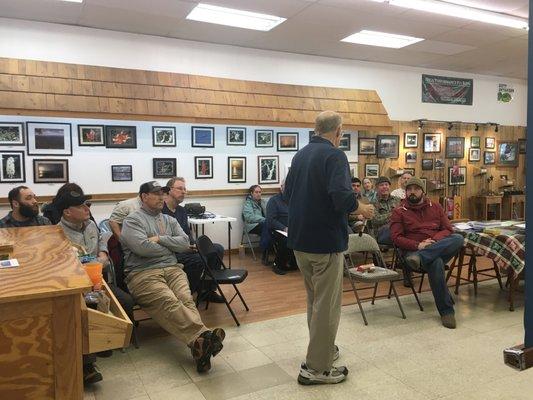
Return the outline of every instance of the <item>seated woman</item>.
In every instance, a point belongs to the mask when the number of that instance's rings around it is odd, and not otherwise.
[[[242,214],[245,232],[262,236],[261,237],[260,246],[263,251],[262,260],[265,264],[267,252],[265,250],[270,246],[270,236],[268,232],[268,228],[266,223],[265,202],[261,199],[262,191],[260,185],[252,185],[249,189],[243,208]]]
[[[376,191],[374,190],[374,186],[372,180],[369,178],[364,178],[363,181],[363,189],[361,193],[362,198],[366,198],[367,199],[369,203],[375,202],[376,198]]]

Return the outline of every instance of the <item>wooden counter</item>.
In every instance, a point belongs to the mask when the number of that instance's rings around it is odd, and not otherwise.
[[[20,266],[12,269],[0,269],[0,399],[62,399],[75,400],[83,398],[82,360],[81,293],[91,288],[91,283],[73,251],[61,228],[57,226],[0,229],[0,242],[14,242],[14,258],[18,259]]]

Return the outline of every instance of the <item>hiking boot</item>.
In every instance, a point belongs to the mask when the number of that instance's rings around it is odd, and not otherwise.
[[[223,346],[222,342],[225,338],[225,331],[221,328],[215,328],[212,332],[211,336],[212,340],[212,347],[213,345],[212,356],[214,357],[222,350]]]
[[[334,352],[333,361],[335,361],[339,359],[340,355],[340,351],[338,346],[336,344],[334,347]]]
[[[225,303],[224,298],[219,294],[215,291],[210,291],[208,292],[204,292],[201,294],[199,302],[203,302],[207,301],[211,303]]]
[[[456,323],[455,316],[452,312],[451,314],[442,315],[441,317],[442,325],[447,328],[450,329],[455,329],[456,327]]]
[[[333,367],[328,371],[321,372],[315,371],[307,367],[305,363],[301,364],[300,372],[298,378],[298,382],[303,385],[324,384],[334,384],[339,383],[346,379],[346,377],[348,374],[348,370],[345,366],[337,367]]]
[[[211,368],[210,358],[211,358],[213,352],[212,333],[211,331],[205,331],[195,340],[191,346],[191,352],[193,357],[196,362],[197,370],[199,373],[208,372]]]
[[[416,271],[420,271],[422,270],[422,266],[420,256],[417,254],[413,254],[406,257],[405,256],[405,260],[407,264],[411,269],[412,270]]]
[[[87,364],[83,366],[83,381],[84,385],[87,384],[92,384],[103,380],[102,374],[100,372],[97,367],[94,363],[90,363],[92,364]]]

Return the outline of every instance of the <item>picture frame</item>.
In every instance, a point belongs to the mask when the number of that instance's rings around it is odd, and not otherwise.
[[[153,158],[153,178],[156,179],[171,178],[176,176],[177,168],[177,162],[176,158]]]
[[[213,179],[213,156],[194,156],[194,161],[195,179]]]
[[[423,152],[426,153],[440,153],[441,149],[442,135],[438,133],[427,132],[423,134],[423,142],[424,140],[423,147]]]
[[[366,164],[365,165],[365,177],[368,178],[376,178],[376,180],[379,176],[380,168],[379,169],[379,164],[375,163],[368,163]]]
[[[422,170],[424,171],[428,171],[433,170],[434,166],[434,160],[432,159],[422,159],[422,164],[421,162]]]
[[[214,137],[215,127],[191,126],[191,147],[215,148]]]
[[[498,141],[497,144],[496,161],[499,166],[505,166],[514,167],[518,165],[518,141]]]
[[[525,144],[527,143],[526,139],[518,139],[518,146],[519,154],[526,154],[527,145]]]
[[[129,149],[137,149],[137,131],[135,126],[109,125],[105,125],[105,136],[106,148]]]
[[[358,155],[376,155],[377,151],[377,139],[375,138],[363,137],[359,137],[358,140]]]
[[[21,122],[0,122],[0,146],[25,146],[26,142],[25,139],[24,124]]]
[[[443,169],[445,165],[444,160],[445,159],[440,158],[436,158],[434,164],[434,170]]]
[[[460,175],[454,176],[453,173],[454,167],[448,167],[448,185],[451,186],[461,186],[466,185],[466,182],[467,170],[466,166],[458,166],[459,174]]]
[[[277,151],[298,151],[299,147],[299,137],[298,132],[277,132]]]
[[[105,146],[104,125],[78,125],[78,144],[80,147],[85,146]]]
[[[0,151],[0,183],[26,183],[25,166],[24,151]]]
[[[418,146],[418,133],[416,132],[404,132],[404,148],[417,148]]]
[[[399,156],[399,135],[377,135],[377,158],[384,158],[397,159]]]
[[[246,183],[246,157],[228,157],[228,183]]]
[[[275,146],[273,140],[274,136],[274,132],[273,130],[265,129],[256,129],[255,132],[255,147],[260,148],[264,147],[267,148]]]
[[[351,177],[358,177],[358,163],[356,162],[349,162],[350,173]]]
[[[465,137],[446,137],[446,151],[445,158],[455,159],[460,159],[464,158],[465,141]]]
[[[170,126],[152,126],[152,143],[153,147],[177,147],[176,136],[176,127]]]
[[[128,182],[133,180],[132,177],[132,165],[112,165],[111,168],[112,181],[115,182]]]
[[[26,123],[26,130],[27,140],[26,142],[28,155],[55,156],[72,156],[72,136],[71,129],[72,125],[70,123],[50,122],[38,122],[30,121]]]
[[[480,137],[478,136],[472,136],[470,139],[470,148],[480,148]]]
[[[405,162],[409,164],[412,163],[416,163],[417,161],[417,154],[419,154],[415,151],[409,151],[405,153]]]
[[[479,148],[470,148],[469,150],[469,154],[468,161],[471,162],[479,162],[481,159],[481,149]]]
[[[279,183],[279,156],[270,155],[272,156],[258,156],[258,184],[275,184]]]
[[[351,149],[351,134],[349,133],[344,133],[341,138],[339,144],[338,148],[341,150],[346,151],[350,151]]]
[[[496,153],[493,151],[484,151],[484,165],[492,165],[496,164]]]
[[[67,183],[69,180],[69,166],[68,159],[33,159],[33,179],[34,183]]]
[[[485,140],[485,148],[488,149],[495,149],[496,145],[495,138],[493,137],[486,137]]]
[[[226,127],[226,144],[229,146],[246,146],[246,127]]]

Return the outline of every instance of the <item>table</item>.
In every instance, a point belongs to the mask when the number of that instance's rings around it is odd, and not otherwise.
[[[502,219],[502,195],[492,195],[490,196],[473,196],[474,202],[475,218],[482,220],[488,220],[489,207],[496,206],[497,212],[494,219]]]
[[[516,194],[512,195],[503,195],[502,210],[503,214],[501,219],[525,218],[525,206],[526,198],[524,194]]]
[[[189,224],[194,228],[195,234],[195,238],[198,239],[198,228],[201,224],[202,228],[202,235],[205,234],[205,225],[211,223],[222,223],[226,222],[228,225],[228,266],[231,267],[231,231],[232,227],[231,223],[237,221],[237,219],[233,217],[228,217],[217,215],[213,218],[188,218]]]
[[[0,243],[10,242],[14,244],[13,257],[19,261],[20,267],[0,270],[0,399],[58,399],[79,400],[83,399],[81,293],[90,289],[92,285],[60,227],[56,226],[0,229]]]

